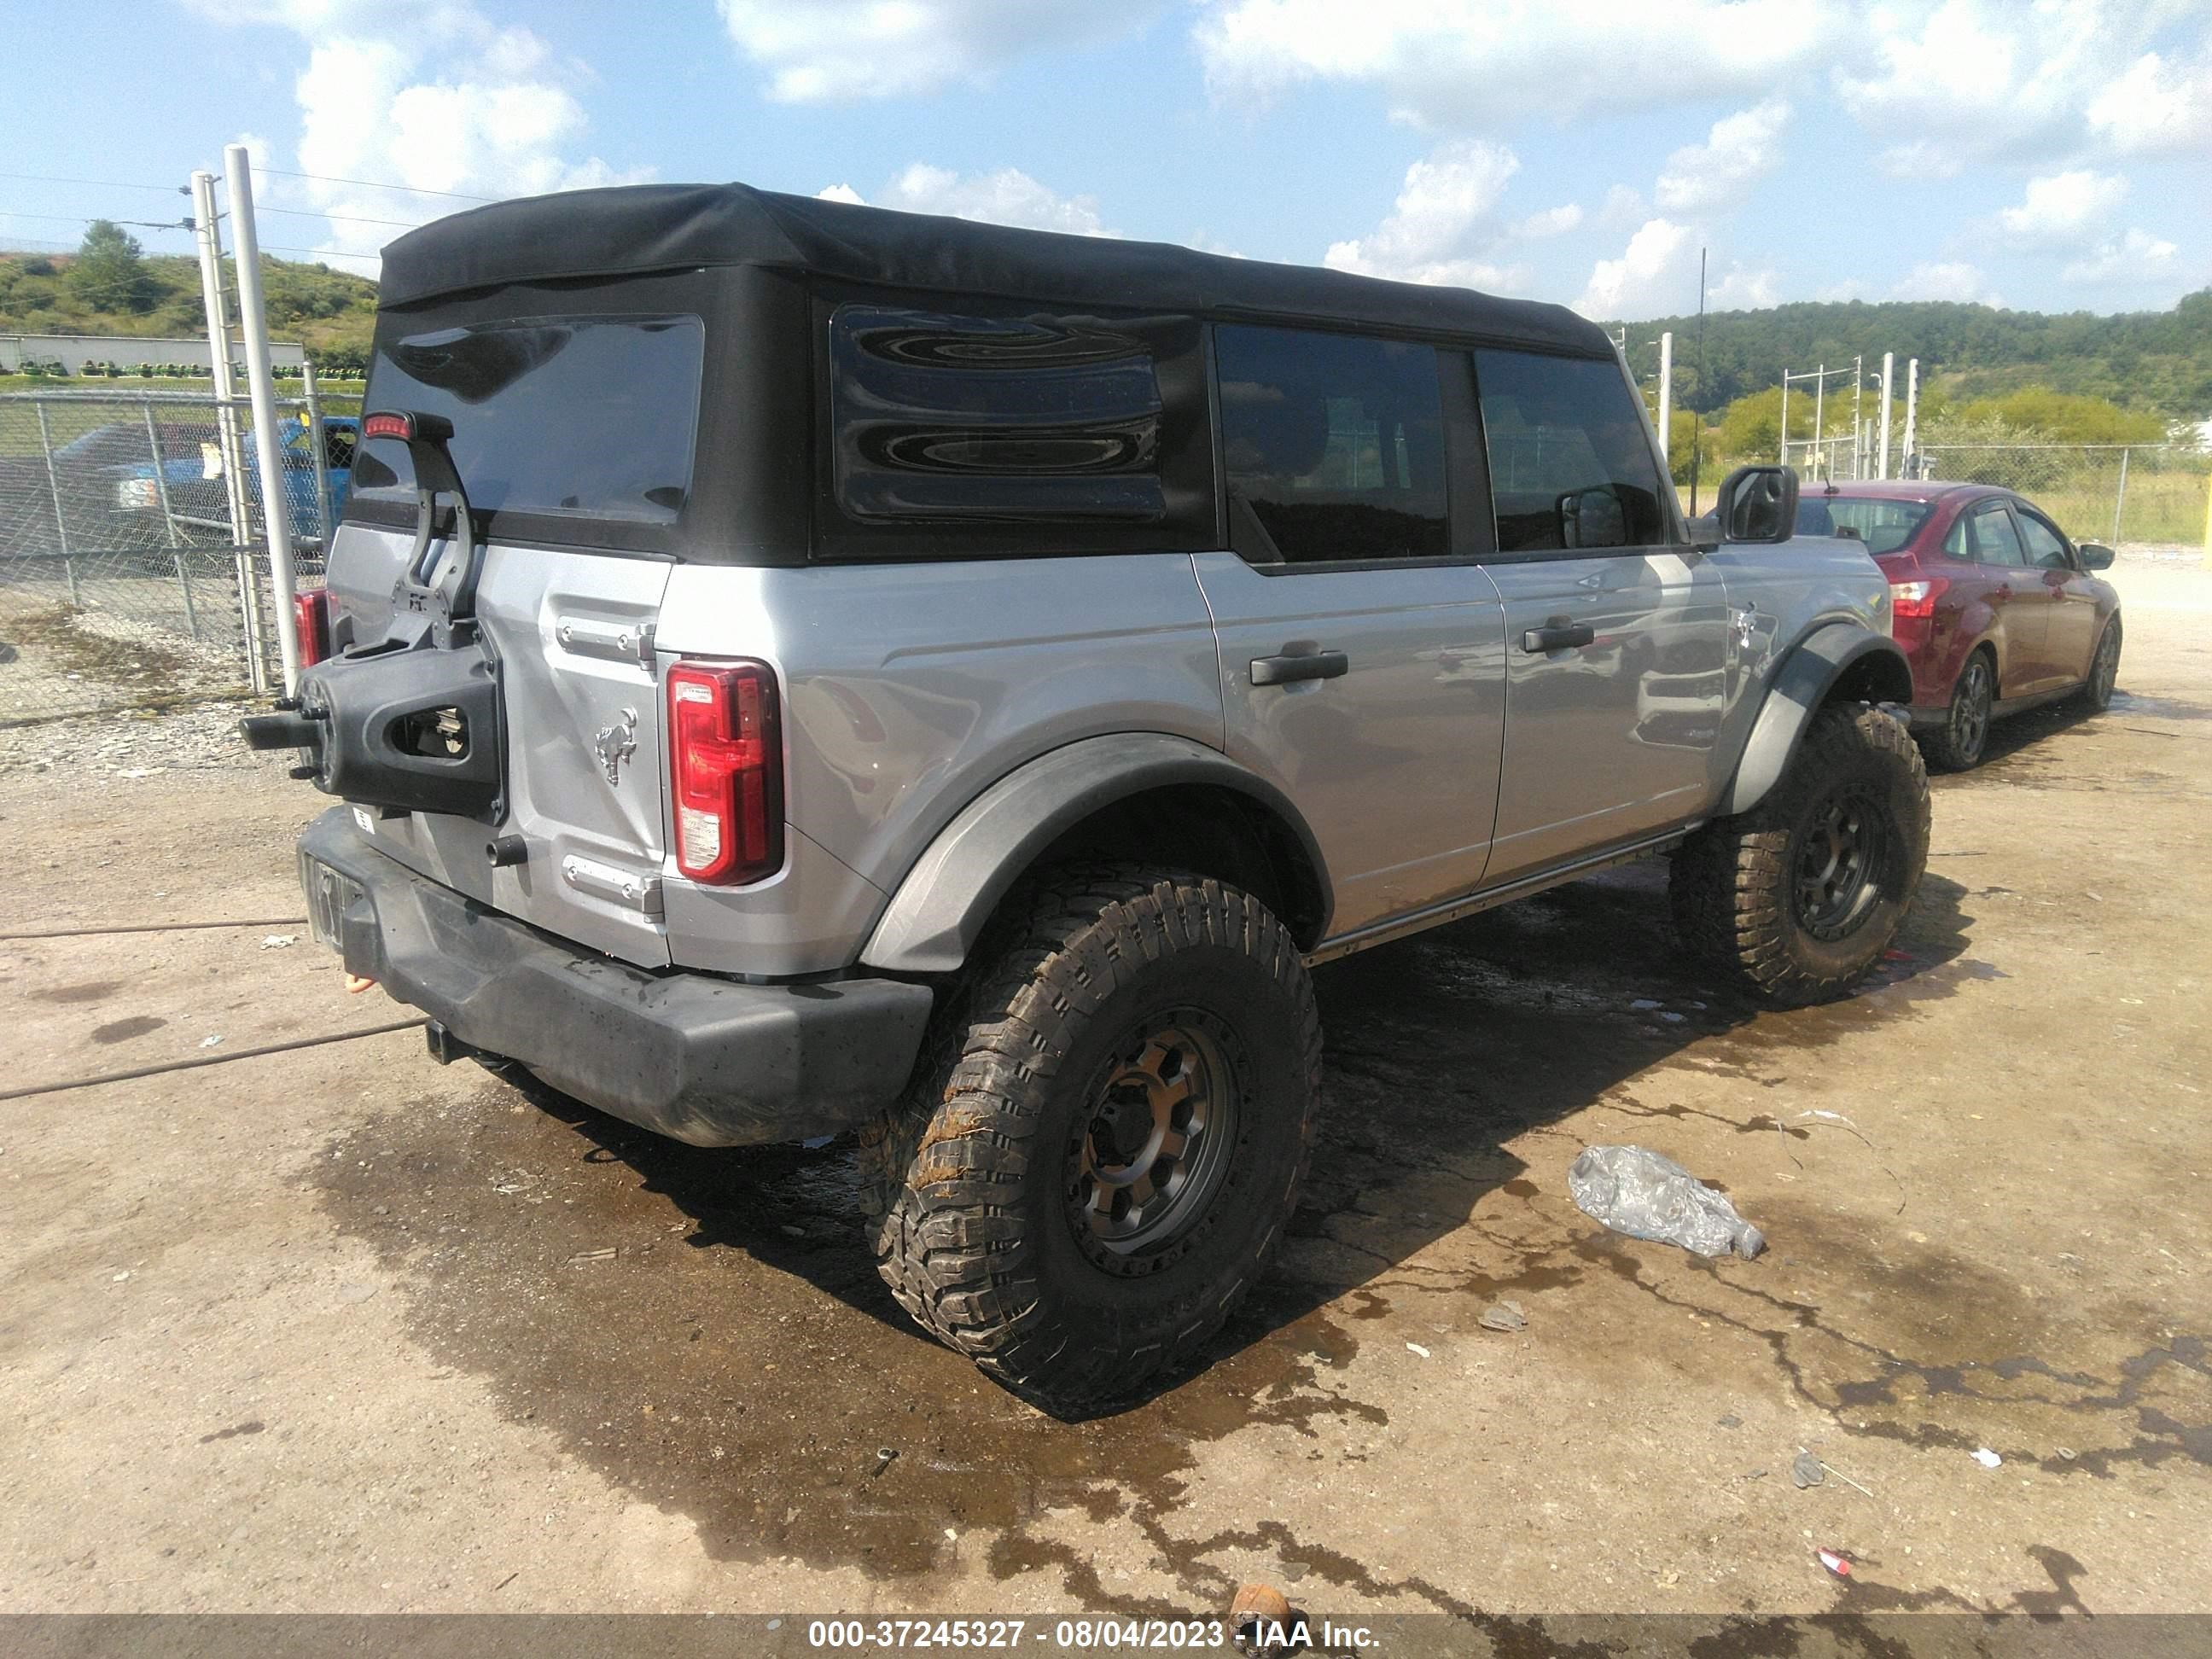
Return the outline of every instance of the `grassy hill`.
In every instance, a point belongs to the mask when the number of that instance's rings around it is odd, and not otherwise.
[[[1740,398],[1778,386],[1783,371],[1849,365],[1854,355],[1863,354],[1869,373],[1878,373],[1882,352],[1894,352],[1900,384],[1906,359],[1920,358],[1923,382],[1961,403],[2035,388],[2106,398],[2121,407],[2171,420],[2212,418],[2212,288],[2189,295],[2171,310],[2101,316],[2086,313],[2041,313],[1953,302],[1795,303],[1760,311],[1712,313],[1705,319],[1705,373],[1699,383],[1695,316],[1659,318],[1628,324],[1631,361],[1644,373],[1652,368],[1656,353],[1642,343],[1670,329],[1675,334],[1676,406],[1713,412]]]
[[[186,257],[155,255],[86,265],[87,256],[0,252],[0,332],[205,337],[198,261]],[[357,373],[365,368],[377,291],[372,280],[316,264],[289,262],[264,257],[262,264],[272,337],[301,342],[319,369]]]

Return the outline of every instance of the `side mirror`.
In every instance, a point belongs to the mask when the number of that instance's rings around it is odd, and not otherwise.
[[[1626,511],[1617,494],[1609,487],[1600,486],[1560,495],[1556,501],[1562,547],[1570,549],[1619,547],[1626,544],[1628,537]]]
[[[2083,567],[2088,570],[2102,570],[2109,568],[2113,564],[2116,556],[2113,549],[2102,544],[2085,543],[2077,544],[2076,550]]]
[[[1790,540],[1795,532],[1800,483],[1793,469],[1778,465],[1748,465],[1736,469],[1722,483],[1716,499],[1715,515],[1723,538],[1729,542],[1778,544]]]

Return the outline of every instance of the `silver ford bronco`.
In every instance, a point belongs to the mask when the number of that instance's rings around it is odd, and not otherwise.
[[[1011,1389],[1060,1412],[1110,1404],[1190,1362],[1265,1267],[1293,1208],[1321,1099],[1322,1042],[1309,969],[1632,858],[1666,853],[1684,944],[1777,1003],[1841,995],[1888,946],[1922,878],[1929,816],[1923,763],[1890,706],[1911,697],[1882,574],[1856,542],[1794,538],[1795,475],[1748,467],[1723,484],[1713,535],[1691,534],[1623,364],[1598,328],[1559,307],[1140,245],[987,227],[726,185],[613,188],[486,206],[412,233],[387,249],[361,452],[325,592],[302,596],[297,696],[246,729],[338,801],[301,836],[299,866],[318,932],[358,975],[428,1014],[433,1053],[501,1057],[604,1111],[696,1145],[744,1145],[855,1130],[880,1271],[913,1318]]]

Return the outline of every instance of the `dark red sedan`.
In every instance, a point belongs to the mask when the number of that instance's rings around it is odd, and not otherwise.
[[[2071,542],[2048,515],[2014,492],[1984,484],[1911,481],[1808,483],[1800,497],[1796,533],[1844,536],[1862,540],[1888,576],[1893,601],[1893,635],[1910,659],[1915,684],[1910,721],[1931,764],[1952,770],[1969,769],[1982,758],[1991,720],[2068,696],[2100,711],[2112,696],[2122,642],[2118,591],[2093,574],[2113,562],[2109,547]]]

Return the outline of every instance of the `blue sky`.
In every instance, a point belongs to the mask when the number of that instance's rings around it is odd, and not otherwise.
[[[1057,228],[1180,241],[1243,254],[1528,294],[1631,319],[1694,309],[1699,246],[1710,247],[1716,309],[1824,297],[1973,299],[2039,310],[2160,308],[2212,281],[2212,4],[2206,0],[725,0],[592,5],[567,0],[157,0],[113,9],[18,0],[0,173],[0,241],[73,246],[86,216],[164,221],[184,209],[170,186],[245,137],[264,165],[263,241],[370,273],[393,228],[484,198],[613,181],[724,179]],[[149,249],[187,251],[185,235],[140,229]]]

